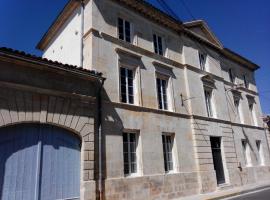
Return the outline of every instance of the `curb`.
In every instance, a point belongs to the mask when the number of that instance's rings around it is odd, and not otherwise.
[[[270,185],[265,185],[267,186],[263,186],[252,189],[242,190],[244,191],[234,192],[232,193],[219,196],[218,197],[208,198],[205,200],[220,200],[222,199],[231,197],[239,195],[245,194],[259,190],[265,189],[269,188],[270,190]]]

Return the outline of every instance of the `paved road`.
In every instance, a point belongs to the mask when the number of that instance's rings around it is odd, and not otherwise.
[[[257,191],[247,194],[245,194],[230,198],[224,199],[227,200],[270,200],[270,188],[268,189],[263,190],[256,192]]]

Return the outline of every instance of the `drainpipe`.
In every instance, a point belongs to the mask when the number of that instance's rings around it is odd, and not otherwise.
[[[98,114],[97,118],[98,122],[98,159],[99,165],[98,170],[99,168],[98,183],[98,190],[99,200],[103,200],[104,193],[103,188],[103,164],[102,160],[103,156],[102,148],[103,150],[102,135],[102,89],[104,84],[105,78],[102,78],[100,87],[98,93],[98,103],[97,101],[98,107]]]
[[[81,53],[80,58],[80,66],[83,67],[83,50],[84,46],[83,42],[85,41],[83,41],[84,35],[84,13],[85,5],[84,0],[81,0],[81,38],[80,51],[81,49],[80,55]]]

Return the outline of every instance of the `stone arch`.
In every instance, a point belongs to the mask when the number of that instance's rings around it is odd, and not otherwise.
[[[82,177],[81,175],[82,182],[94,180],[94,140],[95,112],[96,114],[95,103],[91,98],[84,98],[74,95],[66,93],[61,95],[54,92],[49,91],[46,93],[41,93],[34,91],[23,90],[16,88],[8,88],[0,87],[1,90],[0,95],[0,127],[10,126],[22,123],[32,123],[49,124],[66,129],[80,136],[82,140],[82,146],[81,150],[82,158],[81,162],[82,170]]]

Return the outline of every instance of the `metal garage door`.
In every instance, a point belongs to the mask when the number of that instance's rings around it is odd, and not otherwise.
[[[0,200],[42,200],[75,199],[79,199],[80,189],[80,140],[74,135],[66,130],[60,128],[47,125],[24,124],[0,129]]]

